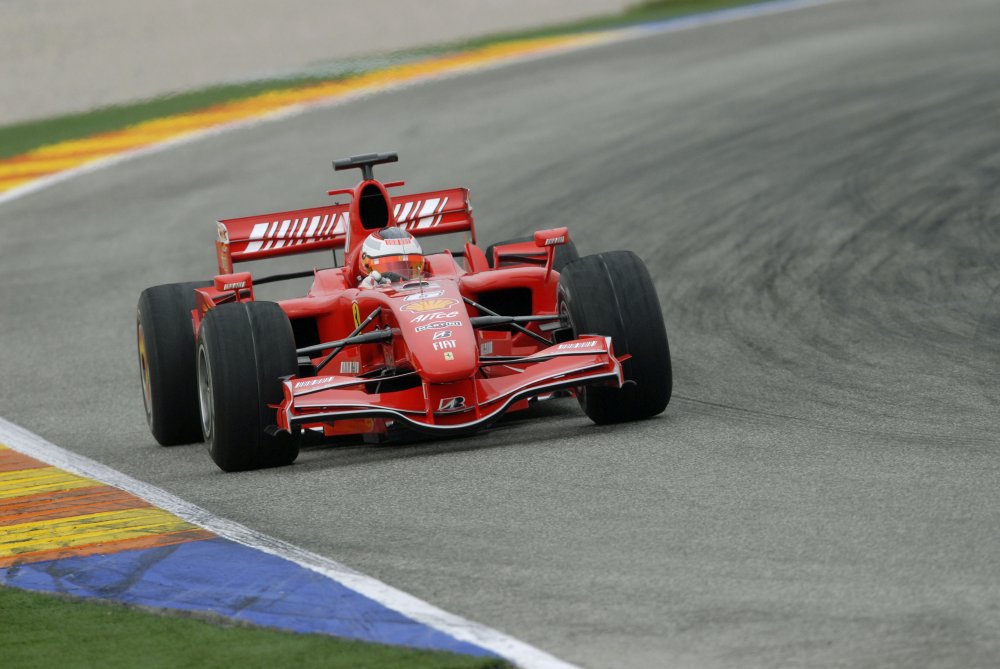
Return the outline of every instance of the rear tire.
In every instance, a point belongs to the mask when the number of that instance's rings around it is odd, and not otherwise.
[[[168,446],[201,441],[201,428],[195,367],[196,346],[191,314],[196,305],[194,288],[210,286],[212,282],[187,282],[161,285],[148,288],[141,293],[137,307],[136,332],[140,374],[146,418],[152,434],[160,445]]]
[[[281,377],[297,374],[297,359],[293,331],[288,317],[275,302],[244,302],[220,305],[207,313],[199,332],[197,355],[197,375],[200,405],[201,427],[213,461],[224,471],[231,472],[287,465],[296,459],[299,449],[297,436],[283,432],[270,436],[265,430],[276,423],[275,410],[267,405],[279,403],[283,397]]]
[[[629,251],[617,251],[583,257],[565,267],[560,277],[558,296],[560,314],[570,322],[574,337],[586,334],[611,336],[615,355],[631,354],[631,358],[622,363],[625,384],[621,389],[604,386],[591,386],[578,389],[578,399],[586,414],[599,425],[647,418],[661,413],[669,402],[672,390],[672,371],[666,331],[658,298],[648,271],[640,258]]]
[[[576,260],[580,257],[573,241],[571,240],[566,243],[555,247],[553,262],[553,269],[561,273],[564,267],[571,262]],[[515,243],[534,242],[534,236],[525,236],[507,240],[490,245],[485,252],[488,264],[492,269],[493,265],[494,248],[498,246]]]

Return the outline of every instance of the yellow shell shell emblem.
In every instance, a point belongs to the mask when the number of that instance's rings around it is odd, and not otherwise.
[[[429,299],[412,302],[400,307],[402,311],[421,312],[435,311],[445,309],[458,303],[458,300],[450,298],[438,298],[434,299]]]

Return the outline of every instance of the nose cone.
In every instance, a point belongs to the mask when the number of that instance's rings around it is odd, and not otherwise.
[[[432,383],[446,383],[469,378],[475,374],[478,366],[478,344],[464,301],[452,282],[435,281],[429,282],[417,289],[401,290],[389,299],[407,345],[414,365],[423,378]]]

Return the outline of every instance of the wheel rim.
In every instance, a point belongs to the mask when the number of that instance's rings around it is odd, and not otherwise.
[[[137,345],[144,406],[147,421],[148,425],[152,425],[152,397],[149,364],[148,363],[148,355],[146,347],[143,327],[140,321],[137,321]]]
[[[211,440],[214,418],[214,404],[212,392],[212,383],[211,372],[205,347],[201,345],[198,351],[198,364],[197,369],[200,412],[203,435],[206,441]]]

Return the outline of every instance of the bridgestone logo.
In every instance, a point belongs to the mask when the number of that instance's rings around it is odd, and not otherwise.
[[[458,327],[462,325],[462,323],[457,321],[450,321],[446,322],[442,321],[443,322],[432,322],[415,328],[415,332],[420,332],[428,330],[452,327]]]

